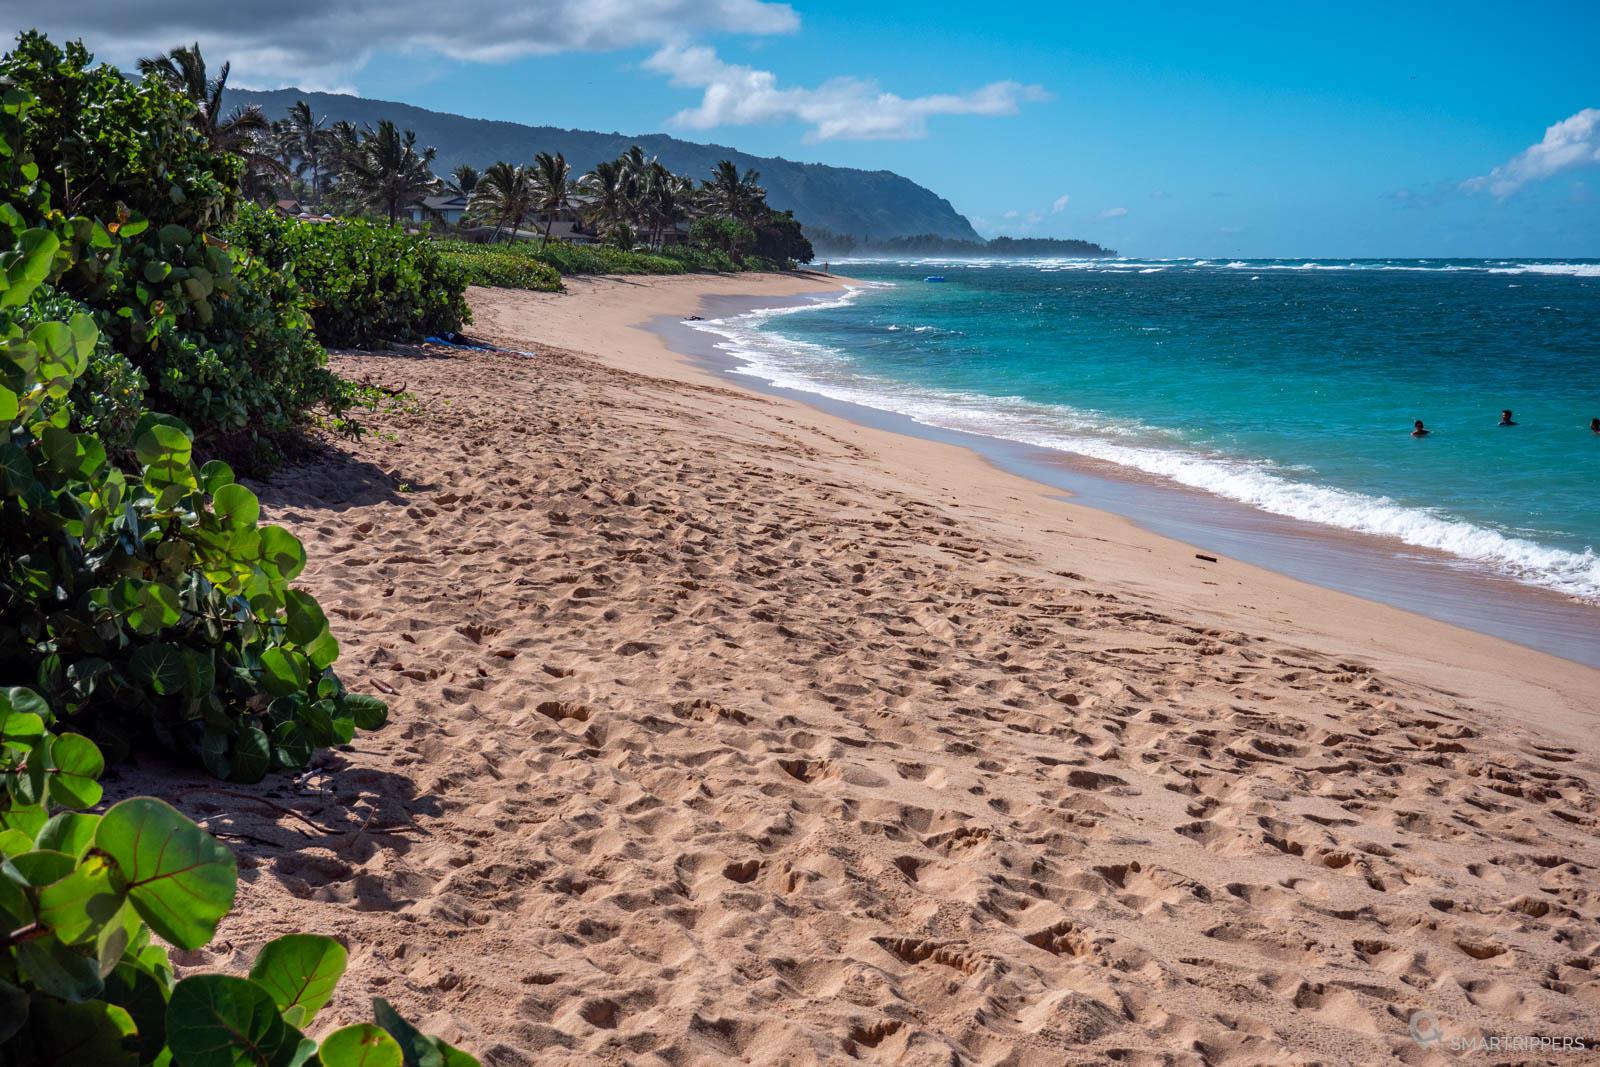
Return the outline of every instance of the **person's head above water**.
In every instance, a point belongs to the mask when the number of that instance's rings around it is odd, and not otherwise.
[[[1516,426],[1511,409],[1503,409],[1499,425],[1504,426]]]
[[[1590,430],[1595,433],[1600,433],[1600,417],[1591,418]]]
[[[1416,437],[1426,436],[1431,432],[1424,427],[1423,420],[1419,419],[1414,421],[1413,429],[1411,436]]]

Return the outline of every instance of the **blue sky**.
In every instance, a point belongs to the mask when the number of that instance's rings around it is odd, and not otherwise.
[[[248,1],[207,10],[180,9],[124,27],[104,11],[54,16],[115,62],[158,41],[199,38],[214,61],[232,55],[240,84],[346,89],[460,114],[619,132],[662,132],[797,159],[899,171],[946,196],[984,232],[1089,238],[1141,256],[1600,256],[1600,110],[1600,66],[1600,4],[1213,4],[971,4],[734,0],[554,0],[520,5],[521,20],[490,0],[456,0],[447,13],[414,0],[352,0],[329,7],[306,0]],[[1568,120],[1555,142],[1531,152],[1552,125]]]

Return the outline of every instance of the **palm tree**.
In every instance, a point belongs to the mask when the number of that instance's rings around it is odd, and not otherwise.
[[[646,159],[642,147],[634,145],[616,159],[624,174],[625,190],[635,213],[632,221],[641,229],[646,226],[645,205],[648,193],[647,185],[650,179],[650,167],[654,159]]]
[[[321,178],[321,165],[325,154],[331,143],[325,117],[316,117],[307,101],[301,100],[291,105],[281,127],[281,138],[284,144],[309,167],[311,172],[310,199],[314,206],[320,205],[322,189]]]
[[[576,189],[570,166],[560,152],[552,156],[546,152],[540,152],[534,158],[532,177],[536,207],[545,216],[544,244],[547,245],[556,214],[571,206],[571,198]]]
[[[241,157],[250,171],[263,170],[285,178],[283,166],[263,150],[263,142],[271,132],[271,125],[259,106],[240,107],[225,116],[222,112],[222,102],[231,65],[225,62],[215,77],[210,77],[200,47],[196,45],[174,48],[165,55],[141,58],[137,65],[142,76],[160,80],[188,98],[195,105],[194,125],[205,136],[213,152],[231,154]]]
[[[452,171],[451,178],[446,184],[448,189],[452,192],[463,197],[470,199],[481,178],[479,171],[469,164],[464,163],[459,165]]]
[[[628,194],[628,177],[622,160],[599,162],[593,170],[581,179],[579,185],[589,199],[583,210],[585,222],[608,234],[616,233],[619,227],[626,225],[633,216],[634,208]]]
[[[674,174],[657,162],[652,161],[648,173],[644,210],[650,226],[652,247],[660,248],[663,244],[665,231],[689,217],[694,183],[686,177]]]
[[[350,155],[344,161],[347,170],[345,180],[362,203],[383,210],[391,224],[397,220],[401,208],[438,188],[439,181],[429,169],[437,150],[431,146],[417,149],[415,132],[408,129],[402,133],[390,119],[380,120],[376,129],[365,127],[354,145],[346,147]]]
[[[707,206],[713,213],[746,222],[753,221],[765,205],[765,190],[759,186],[759,173],[749,168],[741,175],[733,161],[722,160],[713,169],[712,178],[704,183],[702,193]]]
[[[529,167],[513,165],[502,161],[492,165],[475,181],[467,212],[474,218],[493,218],[495,222],[495,237],[508,225],[514,237],[526,218],[536,210],[537,200],[533,172]]]

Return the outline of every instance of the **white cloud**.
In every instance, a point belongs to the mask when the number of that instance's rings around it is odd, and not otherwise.
[[[1102,219],[1108,219],[1124,217],[1129,213],[1127,207],[1114,207],[1103,210],[1099,214]]]
[[[1461,188],[1470,192],[1487,190],[1500,200],[1509,197],[1527,183],[1544,179],[1572,168],[1600,163],[1600,108],[1586,108],[1548,128],[1542,140],[1526,149],[1485,176],[1474,177],[1462,183]]]
[[[422,0],[236,0],[196,4],[181,0],[71,0],[67,3],[29,5],[21,23],[34,25],[57,38],[81,37],[101,58],[129,68],[137,58],[198,40],[213,65],[231,59],[238,84],[342,85],[377,52],[435,55],[474,62],[500,62],[532,55],[656,46],[704,31],[760,35],[792,32],[800,22],[789,3],[743,0],[457,0],[445,6]]]
[[[1051,214],[1058,214],[1065,210],[1070,202],[1070,194],[1063,194],[1054,200],[1051,206]]]
[[[854,139],[911,139],[926,136],[928,117],[939,115],[998,116],[1016,114],[1022,102],[1048,98],[1043,89],[1010,81],[997,82],[963,94],[943,94],[906,98],[882,90],[871,80],[849,77],[834,78],[814,88],[784,88],[772,72],[723,61],[710,46],[667,44],[645,62],[645,68],[668,75],[673,86],[703,90],[700,105],[679,112],[670,122],[697,130],[720,126],[799,121],[809,125],[807,140]]]

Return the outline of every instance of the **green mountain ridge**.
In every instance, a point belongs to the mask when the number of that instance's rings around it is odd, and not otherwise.
[[[730,159],[740,167],[758,170],[773,208],[793,211],[800,222],[840,233],[877,238],[926,235],[973,241],[981,240],[966,217],[957,212],[946,199],[900,175],[884,170],[870,171],[751,155],[727,146],[689,142],[663,134],[623,135],[464,117],[401,103],[294,89],[265,91],[228,89],[224,107],[258,104],[271,119],[281,118],[295,101],[305,99],[319,116],[359,123],[375,123],[384,117],[416,132],[419,142],[437,148],[436,173],[445,174],[462,162],[481,168],[497,160],[527,162],[536,151],[561,152],[580,174],[636,144],[674,171],[703,179],[720,159]]]

